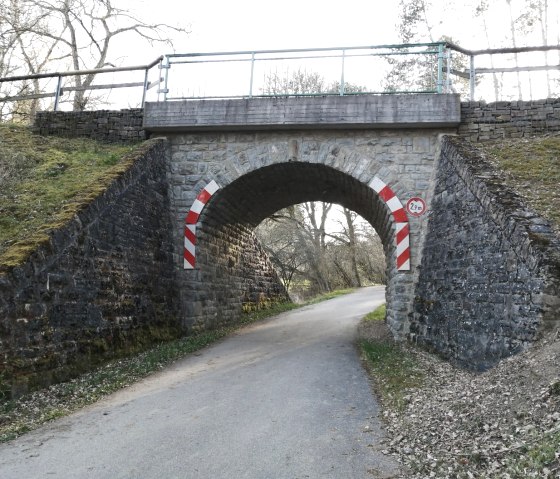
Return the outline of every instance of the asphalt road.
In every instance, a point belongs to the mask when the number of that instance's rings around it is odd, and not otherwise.
[[[384,301],[384,288],[375,287],[287,313],[250,327],[219,343],[185,359],[165,370],[92,406],[0,447],[0,479],[49,478],[135,478],[266,479],[334,478],[338,479],[391,477],[397,466],[380,453],[382,434],[377,416],[378,408],[354,344],[356,325],[360,318]]]

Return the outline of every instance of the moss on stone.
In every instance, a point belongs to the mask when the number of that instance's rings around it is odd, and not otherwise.
[[[146,149],[137,145],[110,145],[87,139],[69,139],[34,135],[26,127],[0,123],[0,273],[23,263],[38,246],[48,244],[51,231],[62,227],[103,192],[117,178],[128,169]]]
[[[530,138],[506,139],[498,141],[489,141],[477,145],[488,158],[505,173],[505,183],[519,194],[541,215],[551,222],[556,232],[560,234],[560,191],[558,187],[560,183],[560,135],[555,135]]]

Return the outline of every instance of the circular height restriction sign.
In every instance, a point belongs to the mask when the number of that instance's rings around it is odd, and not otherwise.
[[[425,202],[422,198],[418,197],[412,197],[407,201],[406,208],[407,212],[414,217],[418,217],[422,215],[426,212],[427,207]]]

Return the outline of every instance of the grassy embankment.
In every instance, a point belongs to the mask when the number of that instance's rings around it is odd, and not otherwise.
[[[506,184],[522,196],[530,207],[550,221],[556,232],[560,232],[560,135],[526,139],[510,139],[486,143],[477,145],[488,159],[499,169],[503,171]],[[422,386],[424,374],[419,369],[410,347],[397,344],[387,335],[382,322],[385,316],[385,308],[382,306],[365,317],[360,326],[360,348],[367,367],[384,408],[402,413],[408,397],[414,396],[416,390]],[[537,475],[557,460],[560,432],[543,436],[538,442],[518,450],[504,458],[505,468],[503,477],[519,478],[526,477],[529,472]]]
[[[48,240],[48,232],[65,224],[80,210],[106,189],[110,182],[132,164],[138,145],[124,146],[109,145],[86,139],[67,139],[34,135],[25,127],[9,124],[0,124],[0,271],[21,264],[36,247]],[[7,391],[0,380],[0,442],[9,440],[50,420],[65,415],[160,369],[165,366],[226,336],[242,326],[300,306],[290,303],[281,303],[270,309],[251,312],[237,325],[207,332],[159,345],[137,356],[113,361],[72,381],[30,394],[16,401],[7,399]],[[346,290],[325,294],[304,304],[310,304],[350,292]]]
[[[552,226],[556,233],[560,233],[560,135],[529,138],[511,139],[484,143],[482,149],[496,166],[504,171],[506,184],[522,196],[535,211],[551,222]],[[525,453],[521,459],[510,458],[508,466],[508,473],[513,477],[520,477],[519,473],[523,474],[528,469],[538,471],[555,460],[555,455],[559,453],[560,432],[543,438],[540,443],[536,444],[529,450],[519,451]]]
[[[128,168],[134,159],[134,146],[109,145],[86,139],[68,139],[33,135],[26,127],[2,123],[0,127],[0,270],[21,264],[38,245],[48,240],[48,232],[65,224],[82,208],[103,192],[113,179]]]
[[[552,223],[556,231],[560,233],[560,135],[530,138],[510,139],[488,142],[477,145],[484,152],[488,159],[504,172],[506,184],[522,196],[533,209]]]

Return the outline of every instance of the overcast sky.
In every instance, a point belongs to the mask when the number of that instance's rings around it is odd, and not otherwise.
[[[287,0],[274,2],[263,0],[119,0],[119,6],[127,5],[131,13],[149,22],[160,22],[188,29],[189,35],[173,35],[173,47],[158,43],[150,47],[128,35],[117,47],[116,63],[122,65],[145,64],[163,53],[183,53],[251,50],[378,45],[401,42],[397,29],[399,0]],[[481,18],[473,18],[474,7],[480,0],[432,0],[428,16],[431,32],[423,31],[422,41],[430,41],[429,32],[435,41],[443,35],[449,36],[466,48],[477,49],[510,45],[509,10],[505,0],[493,0],[484,16],[489,29],[484,32]],[[205,90],[195,87],[179,93],[186,96],[210,94],[210,80],[204,80]],[[223,73],[210,75],[214,82],[233,85],[233,76]],[[534,99],[544,96],[543,87],[536,79],[531,87]],[[518,44],[542,44],[541,39],[537,37],[518,39]],[[512,0],[514,16],[518,15],[526,0]],[[549,1],[551,12],[558,21],[558,5]],[[350,81],[361,83],[359,77],[349,75]],[[178,66],[172,70],[175,80],[179,70]],[[533,64],[545,63],[543,58]],[[309,64],[309,68],[315,70],[316,66]],[[488,61],[487,57],[482,57],[481,61]],[[527,81],[524,73],[522,83]]]
[[[263,0],[239,0],[235,1],[217,0],[181,1],[175,0],[135,0],[129,4],[144,18],[189,28],[191,34],[176,41],[175,48],[177,52],[251,50],[364,45],[398,42],[398,36],[395,31],[397,0],[378,1],[348,0],[333,1],[329,0],[287,0],[275,2]],[[155,47],[159,53],[169,53],[164,45]]]

